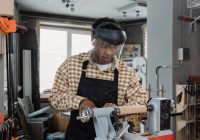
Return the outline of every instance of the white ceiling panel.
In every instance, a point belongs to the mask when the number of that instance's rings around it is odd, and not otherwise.
[[[66,2],[63,1],[69,1],[67,0],[15,0],[16,3],[18,3],[20,10],[24,11],[35,12],[45,13],[52,14],[61,15],[72,16],[89,18],[93,18],[95,19],[101,17],[109,17],[117,19],[119,21],[127,21],[132,20],[143,19],[147,17],[147,13],[146,0],[94,0],[70,0],[68,9],[66,6]],[[72,10],[71,9],[72,5],[74,5],[74,11]]]

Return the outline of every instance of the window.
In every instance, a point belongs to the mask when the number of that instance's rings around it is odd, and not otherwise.
[[[91,36],[86,34],[72,33],[72,50],[71,55],[75,55],[81,52],[86,52],[91,49],[92,49],[91,40]]]
[[[78,54],[82,52],[86,52],[92,49],[90,31],[70,29],[51,27],[45,26],[41,26],[40,29],[40,93],[41,93],[46,90],[51,89],[53,84],[54,79],[57,69],[64,61],[69,56]]]

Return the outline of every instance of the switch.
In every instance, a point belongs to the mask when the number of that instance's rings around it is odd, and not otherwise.
[[[189,48],[179,48],[178,51],[178,60],[182,61],[185,60],[189,60],[190,59]]]

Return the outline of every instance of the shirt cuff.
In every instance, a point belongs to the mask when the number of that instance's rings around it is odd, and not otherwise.
[[[79,109],[80,102],[84,99],[86,99],[86,97],[84,97],[76,95],[76,97],[74,107],[75,109]]]

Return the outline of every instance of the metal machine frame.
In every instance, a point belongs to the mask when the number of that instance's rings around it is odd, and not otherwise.
[[[132,134],[128,132],[129,124],[128,126],[127,122],[123,122],[122,128],[117,131],[115,130],[111,121],[110,116],[129,114],[144,113],[148,111],[149,111],[148,118],[149,121],[148,125],[149,133],[153,135],[156,135],[160,136],[172,134],[172,131],[170,130],[170,126],[163,127],[162,125],[161,125],[163,121],[163,116],[166,121],[170,121],[171,100],[167,98],[154,98],[152,99],[151,99],[147,106],[143,105],[133,106],[122,106],[117,108],[117,109],[114,107],[94,108],[93,109],[82,106],[80,107],[79,111],[79,115],[77,119],[82,121],[83,122],[87,122],[91,118],[93,118],[93,120],[95,128],[96,136],[95,140],[117,140],[121,138],[121,137],[125,140],[148,140],[148,138],[146,137],[141,136]]]

